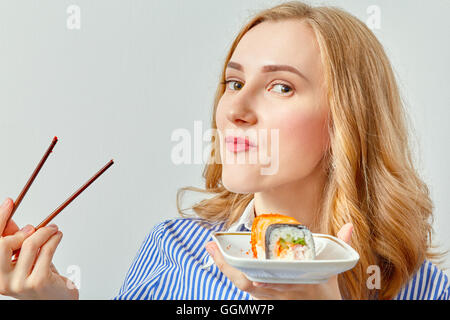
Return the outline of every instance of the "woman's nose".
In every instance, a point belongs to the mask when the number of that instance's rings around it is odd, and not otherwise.
[[[257,118],[254,108],[250,105],[250,101],[247,99],[238,98],[232,101],[227,113],[227,119],[231,122],[237,126],[241,126],[246,125],[248,126],[256,124]]]
[[[238,126],[247,125],[252,125],[256,123],[256,118],[253,112],[249,112],[241,109],[238,110],[233,108],[228,113],[227,117],[229,121]]]

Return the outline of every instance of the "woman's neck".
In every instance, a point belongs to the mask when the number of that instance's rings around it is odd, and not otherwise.
[[[322,167],[319,163],[310,175],[302,179],[275,187],[268,190],[254,193],[254,204],[256,215],[271,213],[277,213],[293,217],[301,223],[311,229],[312,232],[318,232],[317,227],[318,216],[322,199],[322,195],[325,185],[327,177]]]

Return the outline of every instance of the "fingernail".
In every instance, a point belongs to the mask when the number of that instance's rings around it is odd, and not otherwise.
[[[34,229],[33,226],[29,225],[27,225],[20,231],[23,231],[27,234],[31,233],[33,230]]]
[[[9,203],[9,198],[6,198],[2,204],[1,206],[5,208],[8,207]]]
[[[48,225],[48,227],[56,229],[58,228],[56,224],[52,224]]]
[[[212,257],[214,257],[214,247],[213,249],[212,245],[208,245],[205,247],[207,251],[211,256]]]
[[[264,283],[258,282],[253,282],[253,285],[257,287],[263,287],[268,286]]]

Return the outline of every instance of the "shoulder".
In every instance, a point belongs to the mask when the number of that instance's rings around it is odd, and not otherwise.
[[[165,241],[176,240],[186,242],[198,238],[198,237],[208,235],[213,232],[222,230],[224,223],[212,223],[200,218],[171,218],[160,222],[155,225],[146,236],[145,242],[152,241]]]
[[[211,232],[221,230],[223,224],[214,224],[198,218],[175,218],[162,221],[153,226],[147,234],[127,273],[125,280],[118,294],[114,299],[146,299],[152,296],[152,291],[159,285],[162,275],[173,274],[167,270],[175,270],[172,266],[177,266],[176,270],[180,271],[179,269],[186,265],[186,259],[191,261],[199,258],[205,253],[200,248],[202,244],[210,239]]]
[[[184,231],[188,228],[198,228],[203,230],[207,230],[211,232],[218,231],[222,229],[225,223],[218,223],[208,222],[207,220],[199,218],[171,218],[160,222],[154,226],[151,232],[164,232],[174,234]]]
[[[430,260],[425,260],[411,279],[402,289],[397,296],[396,299],[403,300],[446,300],[450,299],[450,285],[448,276],[434,264]]]

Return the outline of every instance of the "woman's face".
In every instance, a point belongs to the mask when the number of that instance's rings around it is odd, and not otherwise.
[[[329,137],[327,127],[328,112],[325,89],[322,85],[324,79],[319,50],[313,31],[305,22],[294,20],[287,20],[279,22],[264,22],[251,29],[242,38],[232,56],[226,70],[226,89],[218,104],[216,116],[216,123],[220,140],[222,168],[222,182],[227,189],[236,193],[250,193],[259,192],[302,179],[311,174],[318,166],[325,152]],[[244,144],[235,144],[233,137],[247,138],[255,147],[250,146],[247,151]],[[225,142],[226,137],[230,137],[230,143]],[[280,68],[274,66],[289,66]]]

